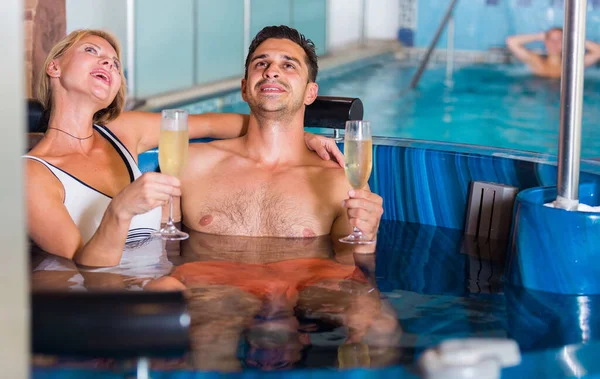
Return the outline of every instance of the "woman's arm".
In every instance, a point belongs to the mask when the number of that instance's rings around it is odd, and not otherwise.
[[[48,253],[68,259],[75,259],[77,253],[84,258],[85,264],[111,266],[119,263],[124,244],[128,233],[129,223],[110,210],[106,212],[97,231],[87,244],[83,244],[82,236],[63,203],[64,191],[61,184],[46,167],[35,161],[27,160],[25,193],[27,204],[27,216],[28,234],[39,247]],[[98,256],[102,258],[97,261],[90,262],[89,256]]]
[[[131,220],[135,214],[143,213],[160,205],[168,199],[169,193],[179,197],[179,181],[166,175],[156,173],[146,174],[128,186],[113,199],[104,214],[98,228],[90,240],[84,244],[81,234],[64,205],[64,190],[59,180],[45,167],[41,163],[27,159],[26,168],[26,184],[27,218],[28,234],[39,247],[50,254],[73,260],[79,264],[99,267],[114,266],[119,264],[127,236]]]
[[[160,131],[161,114],[149,112],[125,112],[108,125],[123,141],[128,146],[134,145],[138,147],[134,150],[139,154],[158,146]],[[211,138],[222,139],[235,138],[246,134],[249,116],[244,114],[222,113],[189,114],[188,121],[189,139],[204,138]],[[335,159],[342,167],[344,163],[343,155],[332,139],[305,132],[305,143],[310,150],[315,151],[323,160]]]
[[[108,127],[118,129],[119,134],[127,134],[128,138],[124,138],[138,145],[136,150],[138,154],[159,146],[158,144],[160,133],[161,113],[132,111],[122,113],[119,117],[108,125]],[[228,113],[206,113],[202,114],[192,114],[188,116],[188,129],[190,139],[201,138],[217,138],[222,139],[238,137],[245,134],[247,130],[248,120],[248,115]]]

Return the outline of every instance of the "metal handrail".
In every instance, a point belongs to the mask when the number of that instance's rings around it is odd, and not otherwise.
[[[458,1],[459,0],[452,0],[439,26],[438,27],[433,40],[429,46],[427,50],[423,60],[417,71],[413,77],[410,84],[410,88],[412,89],[416,88],[416,86],[422,74],[426,67],[432,53],[446,25],[452,14],[454,8]]]
[[[560,122],[558,161],[557,195],[555,206],[567,210],[577,210],[579,201],[579,184],[581,145],[582,112],[583,102],[585,42],[586,26],[586,2],[570,0],[564,2],[564,26],[561,83]]]

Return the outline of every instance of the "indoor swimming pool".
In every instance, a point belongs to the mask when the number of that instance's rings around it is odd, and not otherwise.
[[[320,95],[331,96],[358,97],[363,101],[365,112],[364,119],[372,121],[374,135],[380,136],[485,146],[556,155],[558,150],[558,140],[560,105],[560,80],[535,77],[523,65],[497,64],[477,64],[457,67],[452,77],[452,83],[446,82],[446,68],[444,64],[431,65],[422,77],[416,91],[407,90],[418,63],[396,59],[390,54],[322,72],[317,79]],[[584,85],[583,122],[582,139],[582,157],[591,158],[600,156],[600,73],[597,69],[587,69]],[[236,91],[223,96],[219,102],[214,99],[204,100],[183,106],[191,113],[210,111],[248,113],[248,108]]]
[[[503,377],[588,378],[600,376],[598,323],[600,296],[560,295],[524,289],[504,282],[509,240],[478,240],[463,234],[470,183],[474,181],[494,182],[523,189],[555,185],[559,103],[558,82],[534,78],[512,66],[476,65],[457,69],[452,87],[443,83],[444,67],[427,70],[417,92],[404,93],[415,67],[387,55],[359,63],[362,68],[348,75],[355,65],[323,73],[319,94],[362,98],[366,116],[374,125],[374,152],[370,188],[384,198],[384,211],[375,255],[354,255],[335,249],[327,237],[299,240],[221,237],[195,233],[179,247],[152,242],[148,244],[154,253],[140,270],[84,270],[65,263],[62,270],[32,272],[33,291],[53,289],[92,291],[114,289],[135,291],[152,289],[153,280],[166,276],[186,279],[189,295],[191,351],[183,358],[152,361],[152,379],[219,377],[418,378],[417,361],[422,352],[449,338],[482,337],[513,339],[520,345],[522,364],[503,370]],[[35,357],[33,373],[35,378],[64,378],[84,374],[90,378],[120,378],[134,366],[111,359],[79,360],[72,358]],[[592,105],[600,103],[600,80],[588,78],[584,109],[583,156],[599,157],[600,145],[592,123],[598,118]],[[247,112],[237,93],[229,93],[183,106],[191,112]],[[600,184],[600,164],[590,160],[582,164],[582,183]],[[140,156],[141,171],[157,171],[156,149]],[[545,270],[552,263],[542,260],[537,270]]]

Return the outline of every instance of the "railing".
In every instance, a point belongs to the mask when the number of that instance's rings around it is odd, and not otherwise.
[[[566,0],[565,4],[561,84],[560,121],[558,160],[557,194],[556,207],[568,210],[577,210],[579,202],[579,180],[581,145],[581,135],[582,115],[585,43],[586,25],[586,1]]]
[[[444,29],[452,15],[454,8],[458,1],[459,0],[452,0],[440,24],[437,29],[433,40],[429,46],[423,59],[415,74],[412,79],[410,84],[410,88],[412,89],[416,88],[421,76],[423,73],[428,63],[432,53],[435,48],[442,33]],[[449,56],[448,58],[454,59]]]

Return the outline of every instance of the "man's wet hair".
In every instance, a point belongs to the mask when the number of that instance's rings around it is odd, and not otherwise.
[[[271,38],[280,39],[287,39],[299,45],[304,51],[306,56],[305,61],[308,67],[308,77],[310,82],[316,82],[316,78],[318,73],[318,60],[314,43],[309,39],[308,39],[296,29],[283,25],[278,26],[268,26],[259,31],[250,44],[248,54],[245,63],[245,79],[248,75],[248,69],[251,57],[260,44],[266,40]]]

